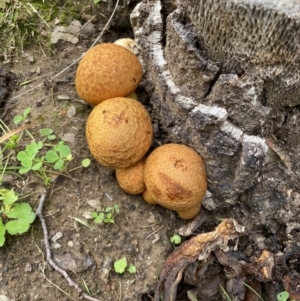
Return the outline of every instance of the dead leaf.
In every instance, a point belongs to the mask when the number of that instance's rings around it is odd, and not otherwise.
[[[77,251],[73,250],[69,252],[71,253],[59,254],[53,254],[53,258],[57,265],[66,270],[68,270],[72,271],[76,273],[86,270],[91,267],[95,264],[93,257],[87,254],[83,254]]]
[[[261,255],[256,259],[256,262],[259,263],[261,273],[265,279],[266,280],[271,280],[272,278],[272,273],[274,266],[274,257],[272,253],[266,250],[263,250]]]
[[[154,301],[159,301],[162,297],[164,301],[175,301],[176,299],[177,287],[182,278],[182,275],[186,267],[197,259],[202,260],[206,260],[211,252],[217,249],[226,249],[228,246],[228,241],[237,238],[240,234],[244,232],[244,227],[240,226],[234,219],[225,219],[216,227],[215,231],[200,234],[183,243],[177,248],[174,251],[167,259],[162,270],[158,284],[155,291]]]
[[[77,44],[79,40],[77,36],[82,26],[80,22],[77,20],[73,20],[70,24],[70,25],[66,27],[62,26],[55,26],[55,27],[51,35],[51,42],[52,44],[56,44],[59,40],[62,40],[70,42],[73,44]]]

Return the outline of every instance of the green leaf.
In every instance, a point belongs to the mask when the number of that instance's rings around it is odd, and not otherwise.
[[[92,218],[96,218],[98,216],[97,212],[93,211],[92,213],[91,211],[91,216]]]
[[[29,170],[30,172],[30,168],[21,168],[20,170],[19,168],[19,173],[22,174],[24,174],[28,172]]]
[[[48,163],[52,163],[56,162],[59,158],[59,157],[56,151],[54,150],[50,150],[46,152],[45,158]]]
[[[170,239],[170,242],[176,244],[180,244],[181,242],[181,238],[178,234],[174,234]]]
[[[119,206],[118,205],[114,205],[113,210],[114,208],[115,213],[119,214],[120,210],[119,211]]]
[[[56,135],[51,135],[47,136],[48,140],[55,140],[56,139]]]
[[[5,241],[5,231],[6,233],[5,225],[4,225],[2,220],[0,217],[0,247],[1,247],[4,245]]]
[[[63,169],[64,165],[64,160],[62,159],[60,159],[55,163],[54,168],[55,170],[59,170]]]
[[[5,228],[9,234],[13,235],[22,234],[28,231],[30,224],[21,220],[10,220],[12,221],[8,221],[5,225]]]
[[[18,115],[13,118],[13,122],[16,124],[20,123],[23,119],[23,117],[19,115]]]
[[[60,146],[57,151],[59,152],[60,158],[64,158],[68,156],[71,152],[70,147],[66,145],[62,144],[60,144]]]
[[[107,223],[114,223],[114,220],[112,216],[112,213],[107,213],[104,219],[104,222]]]
[[[104,213],[102,212],[100,212],[98,216],[96,212],[96,216],[97,215],[94,220],[95,223],[102,223],[104,218]]]
[[[47,136],[53,133],[53,130],[48,128],[42,128],[44,129],[40,129],[40,131],[39,131],[41,136]]]
[[[36,155],[38,151],[41,147],[40,146],[40,142],[39,145],[35,142],[32,142],[32,143],[26,146],[26,151],[28,155],[28,157],[33,160]]]
[[[41,162],[37,162],[39,163],[34,164],[31,169],[34,170],[39,170],[42,166],[43,163]]]
[[[105,212],[109,212],[114,208],[109,206],[108,206],[105,208]]]
[[[43,146],[43,142],[41,141],[40,140],[37,144],[37,149],[40,150]]]
[[[289,297],[289,293],[286,291],[284,291],[280,293],[277,295],[277,300],[280,301],[287,301]]]
[[[87,158],[83,160],[82,159],[81,165],[82,163],[82,166],[86,168],[87,167],[90,165],[91,161],[91,160]]]
[[[9,234],[13,235],[25,233],[29,228],[30,224],[34,221],[35,217],[35,216],[29,204],[27,203],[21,203],[19,204],[15,204],[14,209],[12,212],[6,213],[7,217],[11,219],[15,219],[9,221],[5,224],[5,228]]]
[[[25,159],[21,161],[21,165],[26,168],[31,169],[32,165],[32,160],[28,159]]]
[[[136,272],[136,267],[134,265],[130,265],[129,269],[128,267],[128,272],[132,274],[135,274]]]
[[[122,258],[114,262],[114,268],[115,272],[120,274],[124,273],[125,269],[127,266],[127,260],[124,256],[124,258]]]
[[[0,200],[2,200],[4,205],[11,205],[18,200],[18,196],[15,194],[14,190],[2,189],[0,189],[0,196],[1,194]]]
[[[31,109],[32,108],[28,107],[23,111],[23,115],[24,119],[28,116],[31,111]]]
[[[14,206],[14,210],[11,212],[6,214],[8,218],[15,218],[23,221],[29,224],[33,222],[35,218],[34,212],[32,210],[31,206],[27,203],[16,203]]]
[[[30,159],[27,153],[28,152],[22,151],[20,151],[19,153],[18,151],[17,158],[20,162],[21,161],[25,160]]]

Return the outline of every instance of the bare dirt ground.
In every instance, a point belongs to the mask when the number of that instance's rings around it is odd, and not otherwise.
[[[53,259],[67,271],[71,278],[84,290],[88,289],[92,296],[100,300],[127,301],[141,300],[148,301],[153,300],[153,293],[166,259],[174,249],[174,245],[170,243],[170,237],[182,226],[188,224],[174,213],[161,207],[146,204],[141,197],[127,194],[120,189],[116,181],[114,171],[101,166],[90,156],[85,137],[85,123],[92,108],[80,100],[75,91],[74,82],[77,63],[52,81],[51,76],[58,73],[71,64],[87,50],[99,32],[97,23],[94,34],[88,38],[80,38],[76,45],[62,40],[52,48],[52,54],[43,52],[41,48],[32,46],[25,49],[22,55],[15,57],[9,65],[1,65],[16,75],[15,84],[13,90],[0,107],[0,116],[12,130],[15,126],[12,121],[14,116],[22,113],[25,108],[32,107],[29,119],[33,125],[30,130],[33,136],[38,136],[39,129],[47,127],[53,129],[58,139],[65,140],[70,147],[74,158],[70,165],[70,169],[79,165],[82,159],[89,158],[93,161],[88,168],[80,168],[70,173],[71,178],[54,175],[50,186],[46,187],[41,180],[32,174],[22,177],[8,176],[4,178],[6,185],[22,195],[36,193],[26,198],[35,211],[42,193],[47,193],[46,201],[43,212],[51,237],[56,237],[61,231],[62,236],[51,242]],[[65,300],[79,300],[76,290],[58,273],[47,263],[43,232],[38,218],[26,234],[18,236],[6,236],[6,243],[0,250],[0,301]],[[247,234],[239,240],[239,248],[234,257],[249,263],[251,257],[256,259],[263,248],[267,248],[274,254],[278,254],[274,276],[260,286],[259,279],[246,278],[247,272],[230,277],[239,281],[231,283],[232,294],[241,300],[238,294],[242,290],[238,285],[245,281],[263,295],[265,300],[277,301],[277,293],[284,290],[281,282],[283,275],[300,267],[297,252],[290,254],[283,254],[285,237],[284,229],[280,229],[273,236],[259,229]],[[221,294],[212,297],[216,291],[220,292],[219,284],[228,276],[225,260],[220,264],[212,257],[204,264],[191,266],[179,288],[177,300],[228,300]],[[88,217],[92,211],[114,205],[119,205],[120,213],[115,216],[115,224],[96,224]],[[232,213],[238,215],[239,207],[230,212],[213,212],[201,228],[194,233],[211,231],[220,222],[220,218],[230,217]],[[104,35],[101,42],[110,42],[123,37],[132,37],[132,31],[111,27]],[[124,256],[128,262],[136,267],[137,272],[118,274],[114,271],[113,263]],[[187,296],[186,291],[202,277],[206,270],[210,271],[198,289],[197,299]],[[140,88],[137,92],[139,98],[148,110],[152,113],[148,95]],[[248,289],[244,301],[255,301],[260,299]],[[25,86],[19,86],[20,83],[38,77],[42,77]],[[159,135],[157,131],[154,146],[159,142]],[[26,139],[18,146],[23,149],[26,144]],[[79,219],[87,223],[91,228],[77,221]],[[227,268],[234,265],[227,262]],[[222,262],[220,253],[217,258]]]
[[[3,118],[9,127],[14,128],[13,117],[21,113],[28,107],[32,108],[29,120],[36,124],[29,129],[33,136],[37,136],[40,128],[52,128],[59,139],[64,139],[71,149],[74,159],[71,168],[80,165],[81,160],[88,157],[93,161],[87,169],[81,168],[71,173],[72,179],[59,176],[46,188],[40,180],[32,174],[21,179],[11,176],[5,177],[5,182],[18,193],[26,194],[37,192],[26,200],[36,209],[41,193],[47,191],[47,198],[44,209],[44,214],[51,237],[60,231],[63,236],[56,241],[59,245],[52,250],[53,257],[59,256],[61,264],[70,264],[66,268],[71,278],[83,288],[85,282],[92,296],[101,300],[139,300],[140,296],[151,289],[157,281],[164,260],[173,247],[169,240],[175,228],[184,223],[172,212],[168,212],[162,208],[149,206],[143,201],[141,196],[132,196],[125,193],[119,188],[113,171],[101,166],[91,158],[85,138],[85,122],[92,108],[78,100],[74,85],[74,81],[77,64],[53,81],[47,76],[21,88],[17,85],[24,81],[51,73],[56,74],[72,63],[92,44],[93,40],[83,39],[75,45],[61,40],[53,49],[53,55],[42,53],[40,48],[30,47],[25,49],[23,55],[13,60],[13,64],[4,67],[17,75],[16,86],[0,110]],[[5,245],[0,251],[0,296],[6,295],[9,300],[78,300],[77,292],[63,278],[46,263],[44,237],[39,220],[36,220],[25,235],[17,236],[7,236]],[[86,218],[89,213],[96,210],[87,203],[93,200],[101,210],[108,206],[118,205],[121,211],[115,218],[115,225],[109,224],[98,225]],[[129,264],[135,265],[137,270],[136,275],[125,272],[122,276],[113,271],[113,262],[125,256]],[[118,38],[132,35],[132,33],[111,28],[103,37],[103,42],[116,40]],[[74,218],[78,218],[87,222],[93,229],[76,222]],[[39,85],[41,86],[19,97],[18,95]],[[65,99],[59,100],[60,95]]]

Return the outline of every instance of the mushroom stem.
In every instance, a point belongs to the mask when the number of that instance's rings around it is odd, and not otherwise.
[[[157,204],[153,197],[147,189],[143,192],[143,198],[148,204],[155,205]]]
[[[186,220],[194,218],[200,211],[201,207],[200,203],[199,206],[195,206],[181,211],[182,210],[177,210],[178,215],[183,219],[187,219]]]

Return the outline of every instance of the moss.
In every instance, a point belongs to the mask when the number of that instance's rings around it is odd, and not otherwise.
[[[28,46],[38,46],[45,45],[46,51],[47,51],[49,44],[48,40],[53,28],[55,20],[59,20],[62,25],[68,25],[73,19],[77,19],[85,6],[92,1],[91,0],[79,1],[69,1],[51,0],[43,2],[42,0],[4,0],[0,2],[0,29],[1,33],[0,38],[0,59],[4,60],[12,58],[12,55],[19,54]]]

